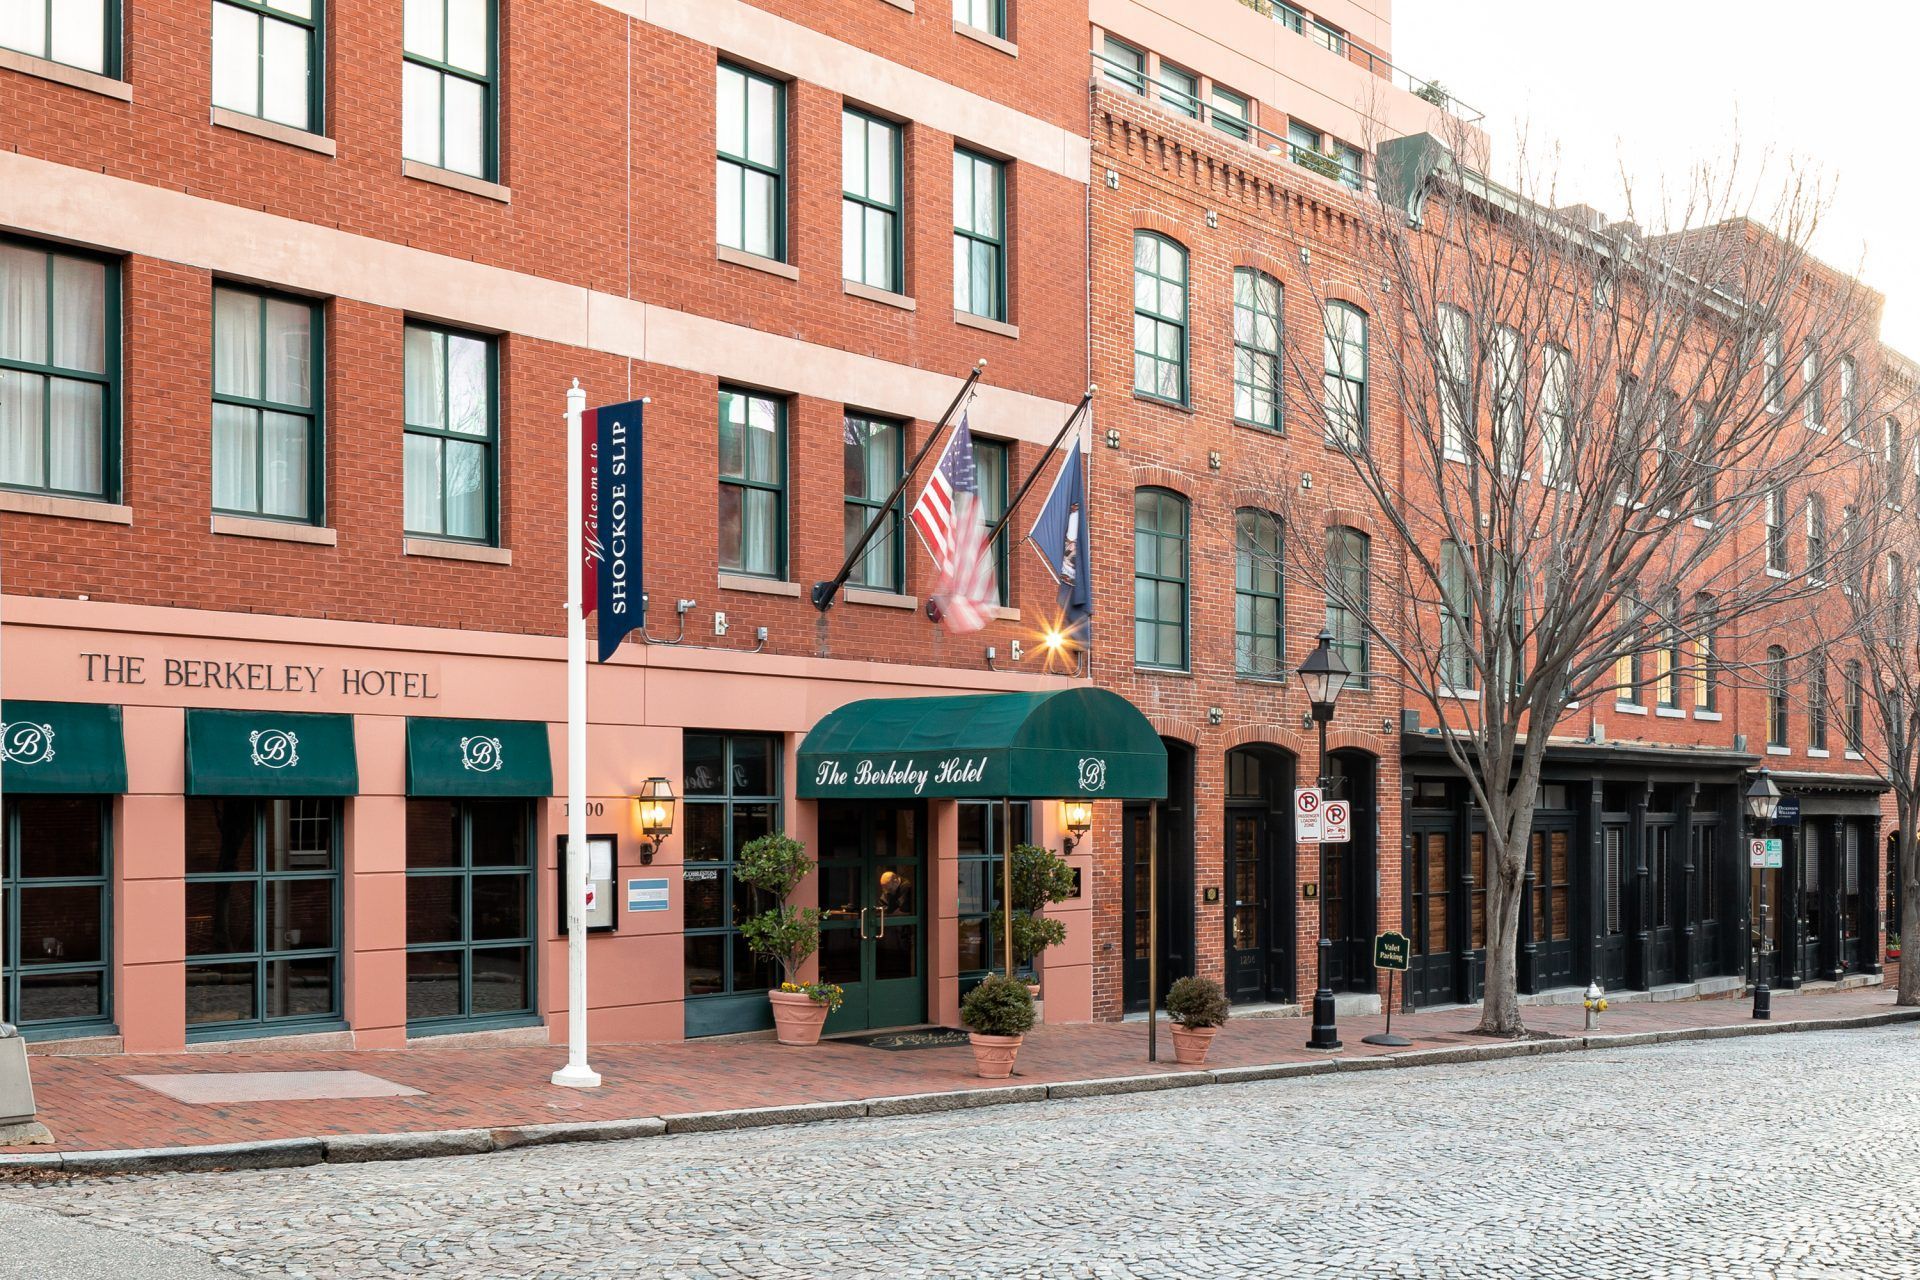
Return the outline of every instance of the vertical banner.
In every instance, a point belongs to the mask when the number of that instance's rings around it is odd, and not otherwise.
[[[583,614],[600,613],[598,661],[607,662],[627,634],[645,624],[645,602],[642,584],[643,557],[641,465],[644,399],[585,411],[581,421],[582,449],[586,460],[581,477],[585,525],[582,544]]]

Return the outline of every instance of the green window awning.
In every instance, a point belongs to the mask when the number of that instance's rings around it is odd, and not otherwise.
[[[850,703],[825,716],[805,738],[799,753],[799,799],[893,799],[930,797],[1163,799],[1167,794],[1167,758],[1163,743],[1140,711],[1124,698],[1103,689],[1078,687],[1048,692],[866,700]]]
[[[548,728],[544,722],[447,719],[412,717],[407,722],[407,795],[425,797],[547,797],[553,794]]]
[[[114,705],[8,700],[0,705],[0,784],[6,793],[119,794],[127,789],[127,772],[121,707]]]
[[[190,709],[186,713],[186,793],[204,796],[352,796],[359,792],[353,716],[340,714]]]

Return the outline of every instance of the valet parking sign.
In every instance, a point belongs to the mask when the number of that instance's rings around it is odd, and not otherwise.
[[[581,418],[583,465],[581,479],[585,520],[582,547],[584,616],[599,611],[599,661],[606,662],[629,632],[645,625],[646,598],[642,590],[642,447],[644,400],[583,411]]]

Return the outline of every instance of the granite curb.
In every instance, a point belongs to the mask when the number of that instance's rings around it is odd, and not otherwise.
[[[1633,1047],[1761,1035],[1868,1028],[1920,1021],[1920,1009],[1895,1009],[1853,1017],[1809,1018],[1642,1032],[1581,1034],[1550,1039],[1458,1045],[1357,1058],[1332,1057],[1306,1061],[999,1086],[853,1100],[674,1114],[598,1122],[559,1123],[402,1133],[336,1135],[221,1144],[102,1151],[40,1152],[0,1156],[0,1179],[296,1168],[320,1164],[404,1160],[480,1154],[553,1144],[621,1141],[681,1134],[735,1131],[814,1122],[924,1114],[1055,1100],[1073,1100],[1213,1085],[1226,1085],[1350,1072],[1469,1064],[1575,1051]]]

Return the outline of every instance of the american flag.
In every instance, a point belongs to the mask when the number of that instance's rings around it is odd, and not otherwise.
[[[995,566],[987,541],[978,488],[975,457],[967,418],[963,416],[909,516],[939,569],[939,580],[933,595],[938,608],[938,620],[955,633],[970,633],[985,626],[997,601]]]

